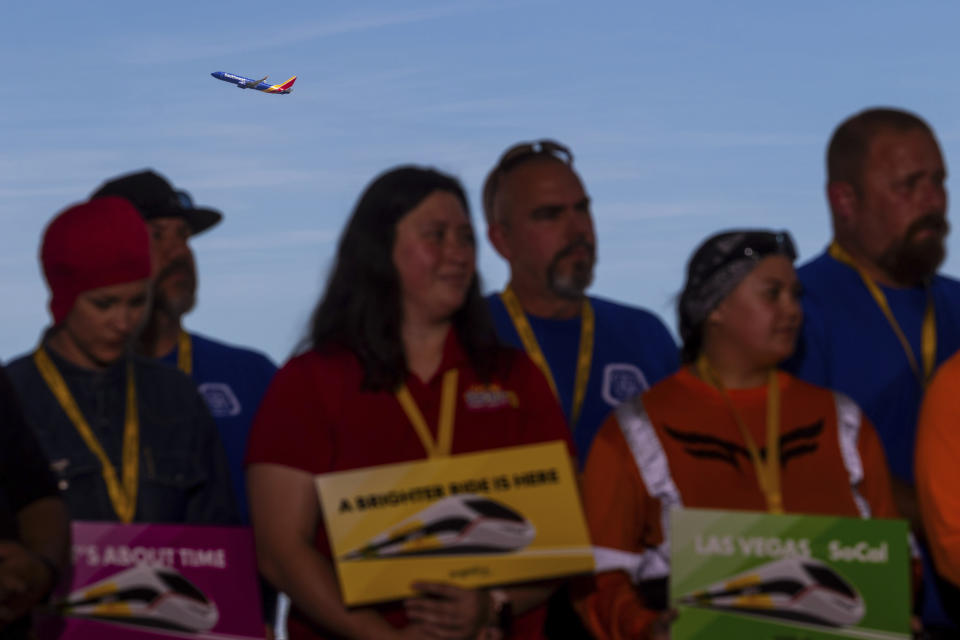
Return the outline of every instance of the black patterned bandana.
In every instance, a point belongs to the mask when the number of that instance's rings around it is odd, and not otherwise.
[[[785,231],[775,232],[763,230],[734,230],[720,233],[710,237],[699,246],[688,263],[686,283],[680,297],[678,310],[680,335],[685,342],[696,331],[714,308],[754,269],[761,259],[773,255],[784,255],[792,261],[796,259],[796,251],[790,235]]]

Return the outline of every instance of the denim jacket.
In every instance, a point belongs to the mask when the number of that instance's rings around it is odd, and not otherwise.
[[[49,354],[98,440],[120,475],[125,412],[127,360],[133,358],[139,421],[139,476],[135,522],[209,524],[236,524],[237,516],[226,459],[215,424],[193,382],[181,372],[158,361],[130,354],[104,371],[93,371],[71,364],[47,348]],[[89,449],[47,385],[29,354],[10,363],[6,369],[19,395],[25,415],[43,449],[73,519],[108,521],[117,519],[102,476],[99,460]]]

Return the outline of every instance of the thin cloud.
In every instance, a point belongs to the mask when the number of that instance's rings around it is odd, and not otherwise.
[[[729,147],[769,147],[798,146],[814,144],[823,145],[823,136],[819,135],[783,132],[708,131],[679,131],[670,136],[670,143],[684,142],[698,146],[703,146],[724,148]]]
[[[67,181],[79,181],[91,176],[99,176],[98,168],[116,160],[123,152],[112,150],[84,149],[49,147],[47,148],[23,149],[0,155],[0,189],[11,188],[6,185],[18,185],[14,189],[22,187],[31,190],[37,186],[49,186],[53,188],[64,188]],[[84,189],[90,189],[89,183]]]
[[[145,44],[141,41],[128,43],[130,53],[127,60],[134,64],[153,64],[221,57],[279,47],[321,38],[422,22],[474,12],[488,6],[480,3],[466,3],[451,6],[447,5],[409,11],[373,12],[360,13],[330,21],[296,26],[278,27],[269,32],[260,32],[255,39],[249,37],[249,33],[237,33],[233,36],[218,42],[198,43],[194,37],[174,38],[156,38]]]
[[[339,175],[327,177],[323,171],[306,169],[277,169],[241,164],[235,167],[221,166],[219,171],[212,172],[203,165],[185,165],[181,162],[177,171],[195,177],[191,179],[189,185],[181,185],[189,191],[207,189],[254,189],[273,188],[300,184],[335,183]]]
[[[326,229],[302,229],[230,236],[216,236],[208,238],[202,238],[198,243],[198,250],[203,252],[212,251],[227,251],[231,252],[251,250],[266,251],[323,245],[335,241],[339,232]]]
[[[595,207],[595,215],[604,222],[626,222],[665,218],[673,218],[722,217],[726,218],[741,217],[745,215],[765,213],[769,208],[759,203],[729,202],[719,202],[715,200],[693,200],[676,202],[622,202],[598,203]]]
[[[823,134],[792,131],[724,131],[694,130],[658,130],[626,132],[597,130],[583,132],[580,136],[580,146],[608,149],[612,147],[653,148],[660,146],[677,147],[708,147],[713,148],[746,147],[786,147],[824,144]]]

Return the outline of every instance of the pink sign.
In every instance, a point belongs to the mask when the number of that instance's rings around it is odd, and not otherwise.
[[[75,640],[86,639],[113,640],[186,638],[220,640],[264,639],[265,631],[261,611],[252,534],[249,528],[85,522],[74,522],[72,527],[73,543],[73,568],[51,600],[51,613],[37,617],[36,628],[40,640]]]

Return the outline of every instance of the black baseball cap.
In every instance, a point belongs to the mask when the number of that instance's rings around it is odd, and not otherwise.
[[[179,217],[185,219],[191,230],[191,235],[197,235],[222,221],[222,213],[213,209],[195,207],[189,193],[183,190],[175,190],[165,178],[152,170],[146,170],[117,177],[106,182],[90,197],[94,199],[107,196],[119,196],[125,198],[135,206],[145,220],[167,217]]]

